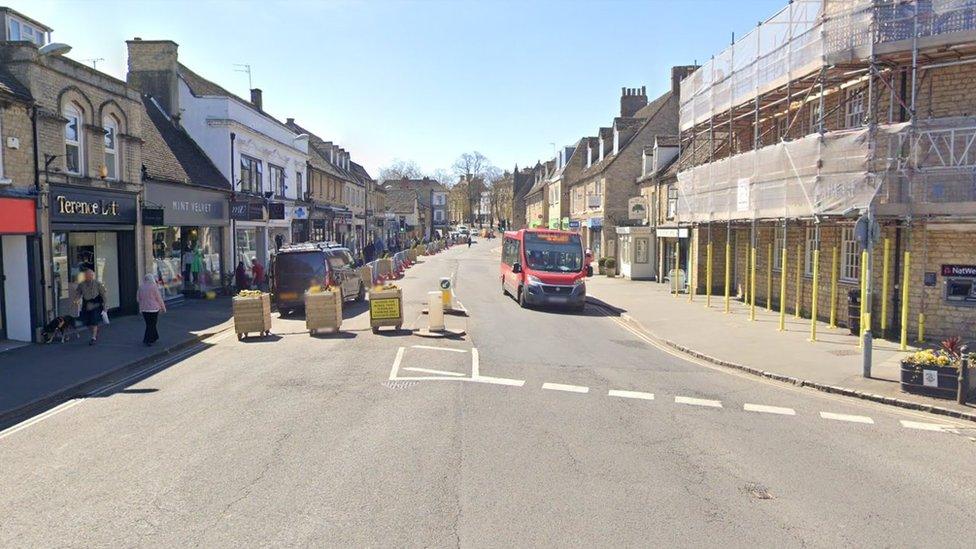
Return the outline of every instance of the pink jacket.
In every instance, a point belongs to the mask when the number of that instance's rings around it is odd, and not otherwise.
[[[137,294],[137,300],[139,304],[141,312],[166,311],[165,303],[156,284],[143,283],[139,288]]]

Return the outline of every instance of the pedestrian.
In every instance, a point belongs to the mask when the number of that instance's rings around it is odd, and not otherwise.
[[[265,281],[264,274],[265,274],[264,267],[256,258],[252,258],[252,282],[256,289],[263,290],[264,279]]]
[[[469,235],[467,238],[467,244],[468,248],[470,248],[472,244],[472,237]]]
[[[165,304],[153,274],[147,273],[137,292],[137,300],[146,325],[144,335],[143,342],[147,347],[153,345],[159,338],[157,327],[158,315],[167,311]]]
[[[246,269],[243,261],[239,261],[239,262],[235,270],[235,283],[238,289],[238,291],[248,289],[249,283]]]
[[[103,284],[95,279],[95,272],[91,269],[84,269],[84,280],[75,288],[75,299],[81,302],[79,313],[79,317],[83,324],[89,327],[91,331],[91,337],[89,345],[95,345],[100,324],[107,321],[107,314],[104,306],[107,300],[107,293]]]

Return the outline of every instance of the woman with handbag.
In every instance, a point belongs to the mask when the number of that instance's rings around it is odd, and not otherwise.
[[[107,297],[106,289],[102,283],[95,280],[95,272],[90,269],[84,269],[84,279],[75,289],[76,300],[80,299],[81,303],[79,317],[83,324],[90,327],[91,333],[90,345],[94,345],[97,340],[98,330],[101,323],[107,323],[107,312],[105,308]]]

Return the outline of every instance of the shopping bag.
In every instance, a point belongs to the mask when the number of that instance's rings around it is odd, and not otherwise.
[[[109,316],[108,315],[107,311],[103,310],[101,312],[101,316],[103,323],[107,325],[110,324]]]

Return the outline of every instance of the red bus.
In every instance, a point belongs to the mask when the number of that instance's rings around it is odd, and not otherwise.
[[[579,234],[565,231],[538,229],[524,229],[504,233],[501,262],[501,278],[503,293],[513,296],[523,308],[533,305],[559,305],[581,310],[585,307],[586,293],[585,278],[592,275],[592,268],[589,264],[589,258],[584,251]]]

